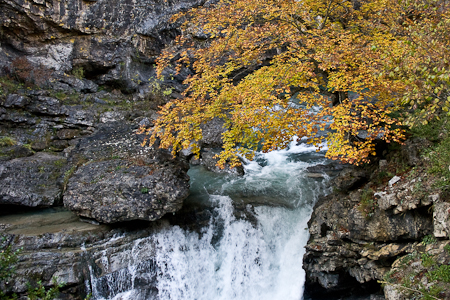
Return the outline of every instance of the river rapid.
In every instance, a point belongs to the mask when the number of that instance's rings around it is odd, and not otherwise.
[[[323,151],[319,152],[312,146],[293,141],[288,149],[258,154],[255,160],[245,164],[245,176],[212,173],[199,166],[192,167],[189,173],[191,180],[191,195],[186,201],[186,205],[200,205],[209,207],[211,212],[209,219],[201,228],[188,229],[177,226],[166,226],[153,235],[135,242],[130,257],[142,257],[141,252],[146,250],[152,258],[145,261],[130,258],[128,266],[120,275],[105,276],[100,280],[92,275],[89,289],[95,299],[214,300],[302,300],[305,275],[302,266],[302,259],[308,236],[307,224],[314,204],[319,195],[327,193],[327,178],[309,178],[305,168],[315,165],[327,163]],[[139,272],[141,280],[143,272],[148,278],[147,283],[138,284],[135,277]]]

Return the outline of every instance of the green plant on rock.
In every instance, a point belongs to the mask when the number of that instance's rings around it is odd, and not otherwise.
[[[14,80],[9,76],[4,76],[0,77],[0,86],[2,89],[4,95],[17,92],[18,90],[23,88],[24,84],[16,81]]]
[[[84,72],[85,72],[83,67],[82,66],[78,66],[80,67],[77,67],[73,69],[72,70],[72,75],[73,75],[77,78],[81,80],[82,78],[83,80],[85,75]]]
[[[15,272],[15,264],[18,260],[18,256],[22,249],[13,250],[11,243],[11,239],[1,235],[0,240],[0,250],[1,248],[0,257],[0,282],[7,282]],[[17,299],[16,295],[7,295],[4,291],[0,291],[0,300],[8,300]]]
[[[387,272],[380,283],[393,286],[405,296],[409,299],[424,300],[440,300],[447,299],[450,294],[450,265],[447,264],[450,259],[450,253],[446,250],[442,252],[426,252],[422,251],[413,253],[406,255],[398,260],[394,268]],[[433,249],[439,249],[438,242],[431,236],[424,237],[425,244],[430,245],[436,244]],[[423,245],[418,248],[423,250]]]
[[[444,250],[450,255],[450,244],[446,244],[448,245],[444,246]]]
[[[432,267],[434,263],[435,265],[435,262],[432,256],[433,255],[431,255],[427,253],[423,253],[421,256],[422,265],[426,268]]]
[[[442,189],[448,189],[450,186],[450,136],[448,136],[442,140],[428,153],[428,158],[429,156],[431,162],[431,166],[428,171],[432,174],[438,175],[438,180],[436,186]]]
[[[377,203],[374,197],[374,191],[371,189],[364,189],[362,192],[361,196],[361,200],[358,206],[358,210],[363,214],[366,219],[371,218],[374,214],[375,211],[377,207]]]
[[[426,138],[427,139],[434,143],[430,148],[425,151],[424,156],[428,162],[426,165],[427,172],[434,175],[437,179],[434,186],[442,190],[447,190],[450,186],[450,134],[449,136],[450,128],[450,115],[442,113],[438,118],[423,125],[417,126],[412,129],[411,132],[413,136]]]
[[[0,147],[4,147],[13,146],[17,144],[17,141],[14,139],[10,137],[4,136],[5,137],[0,137]]]
[[[157,94],[161,94],[165,96],[169,96],[172,94],[173,90],[172,88],[164,88],[163,83],[165,79],[164,80],[164,76],[159,77],[161,78],[153,78],[153,77],[148,79],[148,85],[152,93]]]
[[[1,236],[0,241],[0,283],[4,283],[11,279],[15,272],[15,265],[18,260],[18,256],[22,250],[22,248],[17,249],[13,250],[12,242],[12,238],[8,238],[4,236]],[[33,286],[29,283],[27,283],[28,289],[27,295],[27,299],[34,300],[51,300],[56,298],[59,294],[59,289],[65,286],[65,283],[62,282],[58,283],[55,277],[52,280],[53,286],[48,289],[44,287],[41,281],[38,281],[36,286]],[[17,294],[8,294],[4,291],[0,291],[0,300],[13,300],[17,299]]]
[[[438,241],[437,240],[434,236],[435,235],[427,235],[423,238],[422,243],[423,245],[427,245],[434,244]]]
[[[28,283],[28,299],[31,300],[50,300],[54,299],[58,296],[60,292],[59,289],[65,286],[65,283],[58,283],[56,278],[55,277],[51,280],[54,286],[47,290],[44,286],[41,281],[37,281],[37,286],[35,287]]]
[[[76,170],[77,169],[77,165],[74,165],[64,173],[64,177],[63,182],[64,190],[67,186],[68,182],[70,178]]]

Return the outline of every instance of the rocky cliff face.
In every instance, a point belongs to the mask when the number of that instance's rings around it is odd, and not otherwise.
[[[155,78],[152,64],[164,45],[175,37],[178,24],[168,21],[173,14],[204,3],[199,1],[46,1],[1,0],[0,5],[0,75],[3,75],[0,93],[0,118],[2,142],[0,149],[0,204],[23,205],[34,207],[60,206],[64,197],[64,204],[82,216],[108,223],[138,219],[156,220],[166,213],[178,210],[188,193],[187,165],[184,159],[173,159],[170,154],[160,150],[140,147],[144,137],[134,134],[138,126],[148,126],[156,115],[157,107],[182,89],[182,76],[161,81]],[[170,84],[171,88],[164,96],[162,84]]]
[[[0,164],[0,204],[33,207],[61,206],[64,198],[65,206],[82,216],[106,223],[134,220],[157,220],[165,214],[175,212],[181,208],[182,202],[188,195],[189,189],[187,172],[188,166],[186,159],[175,158],[167,151],[141,146],[144,136],[135,134],[140,124],[149,122],[145,115],[152,113],[139,111],[132,108],[116,105],[113,111],[106,102],[96,101],[96,96],[89,101],[80,100],[78,105],[63,104],[61,100],[51,97],[51,91],[18,91],[18,94],[8,94],[0,104],[4,112],[1,114],[3,142],[9,140],[11,145],[4,142],[1,146],[2,160]],[[112,96],[104,99],[126,102],[126,96]]]
[[[373,169],[347,169],[333,181],[340,191],[323,198],[316,204],[309,225],[310,238],[306,247],[306,253],[304,257],[304,268],[307,274],[307,289],[313,293],[351,293],[359,288],[367,289],[368,293],[380,291],[377,281],[387,280],[386,275],[392,273],[393,262],[406,256],[419,258],[423,240],[432,237],[446,239],[434,248],[440,249],[447,244],[450,231],[448,195],[432,185],[435,179],[426,172],[418,155],[427,142],[422,140],[407,143],[400,158],[380,161],[380,167]],[[393,285],[386,285],[386,299],[394,300],[401,299],[409,299],[402,289],[397,290]],[[396,175],[388,171],[397,169],[401,166],[400,174]],[[407,272],[396,271],[397,276],[402,277],[407,276]],[[444,263],[448,258],[440,258]],[[428,250],[435,249],[429,246]],[[398,267],[399,263],[393,265]]]
[[[188,8],[202,4],[203,0],[186,0],[164,1],[155,0],[131,1],[120,0],[108,1],[104,0],[96,1],[71,0],[67,1],[53,0],[1,0],[0,5],[1,33],[0,66],[9,66],[9,59],[24,55],[35,64],[57,71],[60,75],[82,70],[85,78],[100,84],[113,85],[127,92],[134,92],[139,90],[143,93],[148,92],[148,81],[153,79],[155,75],[151,67],[163,46],[175,37],[178,25],[169,21],[172,15]],[[52,85],[59,88],[70,83],[65,82],[64,77],[58,77]],[[170,79],[171,86],[176,86],[184,78],[179,77]]]

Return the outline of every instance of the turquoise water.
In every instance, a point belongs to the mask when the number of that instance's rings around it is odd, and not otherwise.
[[[318,196],[327,192],[326,179],[309,178],[305,171],[307,167],[321,163],[326,163],[323,152],[317,152],[314,147],[302,144],[292,143],[289,149],[258,155],[256,160],[245,164],[245,176],[212,173],[199,166],[191,168],[189,172],[191,179],[191,196],[186,200],[188,205],[194,204],[209,208],[212,213],[208,224],[199,230],[184,229],[178,226],[166,226],[154,235],[136,242],[136,249],[152,251],[153,257],[152,263],[134,261],[121,276],[111,276],[107,284],[114,285],[113,294],[103,295],[95,287],[97,278],[91,278],[94,299],[106,299],[211,300],[302,300],[305,276],[302,266],[304,247],[308,239],[307,224],[314,204]],[[151,293],[135,286],[131,276],[143,268],[148,268],[148,273],[154,285]]]

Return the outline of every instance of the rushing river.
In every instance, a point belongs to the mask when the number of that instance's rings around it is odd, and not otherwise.
[[[148,238],[136,241],[132,255],[136,255],[140,251],[152,251],[152,261],[130,262],[128,267],[121,275],[102,279],[91,278],[93,299],[215,300],[297,300],[302,299],[305,275],[302,266],[302,259],[308,236],[307,224],[314,202],[320,194],[326,193],[326,179],[309,178],[305,172],[307,167],[326,162],[322,152],[316,152],[315,147],[293,143],[289,149],[258,155],[257,160],[247,163],[244,177],[212,173],[200,167],[193,167],[189,172],[191,179],[191,196],[187,199],[187,203],[195,203],[210,207],[212,212],[209,222],[199,230],[189,230],[176,226],[167,226]],[[147,271],[153,285],[147,292],[142,287],[136,288],[133,277],[138,272],[142,273]],[[100,285],[109,285],[107,294],[101,292],[105,289]]]

